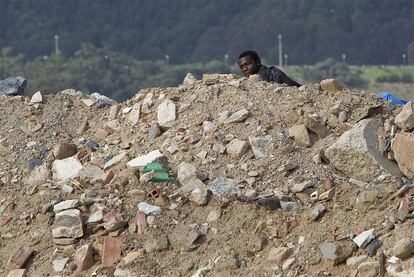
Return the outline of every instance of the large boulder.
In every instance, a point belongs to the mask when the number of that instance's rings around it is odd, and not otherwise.
[[[22,95],[26,86],[27,82],[25,78],[20,76],[16,77],[10,77],[6,79],[2,80],[0,80],[0,95],[12,96],[13,95]]]
[[[398,168],[398,165],[382,156],[379,149],[378,134],[380,130],[379,127],[379,122],[375,119],[366,119],[355,124],[353,128],[347,131],[331,146],[325,151],[325,155],[333,166],[348,176],[348,177],[367,182],[371,181],[385,171],[395,176],[401,176],[401,173]]]
[[[397,133],[392,143],[392,149],[394,153],[394,158],[397,162],[400,169],[402,173],[411,179],[414,179],[414,133],[410,133],[400,132],[402,133]]]

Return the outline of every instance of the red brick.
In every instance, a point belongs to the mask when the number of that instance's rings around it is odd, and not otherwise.
[[[108,236],[104,238],[103,248],[102,263],[103,268],[104,267],[110,267],[116,263],[121,257],[121,239],[117,237],[112,237]]]
[[[146,214],[144,212],[138,211],[135,216],[134,221],[137,225],[138,229],[138,233],[139,235],[143,235],[144,233],[144,231],[147,226]]]
[[[73,261],[77,266],[77,270],[81,271],[89,269],[94,263],[93,256],[93,247],[90,243],[79,248],[75,253]]]
[[[111,170],[107,171],[103,176],[102,179],[104,184],[109,184],[114,177],[114,172]]]
[[[33,253],[34,252],[32,248],[28,247],[24,247],[22,246],[15,251],[10,258],[10,261],[17,265],[19,268],[23,268],[26,263]]]

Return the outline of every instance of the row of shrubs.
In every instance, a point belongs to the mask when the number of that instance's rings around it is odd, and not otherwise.
[[[414,80],[413,75],[407,72],[405,72],[400,75],[398,75],[394,73],[386,74],[387,75],[382,75],[376,78],[376,82],[383,83],[414,83]]]

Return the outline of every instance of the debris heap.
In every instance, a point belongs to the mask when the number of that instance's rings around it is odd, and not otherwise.
[[[118,103],[96,93],[89,96],[70,88],[54,95],[34,94],[31,99],[20,96],[0,96],[0,254],[0,273],[5,276],[158,276],[384,276],[410,276],[414,275],[412,230],[414,183],[414,115],[412,102],[397,108],[365,91],[347,90],[333,79],[297,88],[262,82],[255,75],[248,79],[230,75],[209,74],[198,80],[189,74],[180,87],[143,89],[125,103]]]

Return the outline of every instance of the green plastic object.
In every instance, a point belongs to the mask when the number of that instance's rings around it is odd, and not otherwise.
[[[143,173],[154,172],[154,178],[150,181],[157,182],[168,182],[174,180],[169,174],[167,170],[163,168],[162,164],[155,162],[154,162],[147,164],[144,168]]]

